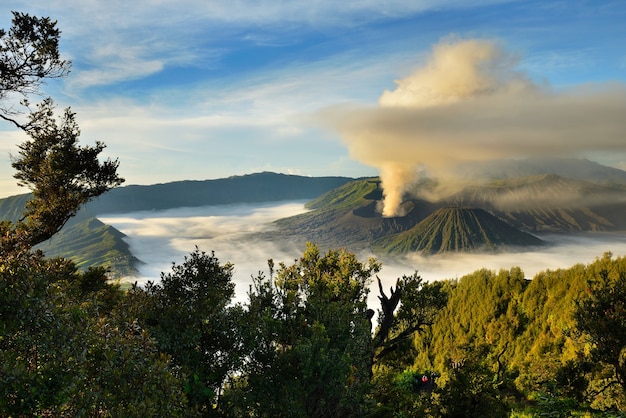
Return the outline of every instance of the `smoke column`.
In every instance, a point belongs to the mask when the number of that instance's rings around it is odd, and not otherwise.
[[[549,86],[536,84],[525,74],[517,69],[519,59],[496,41],[445,39],[433,47],[431,55],[424,66],[405,78],[395,82],[396,89],[382,92],[377,106],[346,106],[333,108],[321,113],[323,122],[339,132],[354,159],[379,169],[384,195],[383,216],[399,216],[403,194],[419,177],[418,172],[425,169],[431,176],[443,175],[460,162],[536,156],[574,156],[597,151],[626,152],[626,87],[622,84],[584,85],[557,92],[551,90]]]

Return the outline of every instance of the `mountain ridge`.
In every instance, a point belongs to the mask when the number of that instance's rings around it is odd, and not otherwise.
[[[431,195],[437,185],[436,181],[425,179],[407,191],[401,207],[402,216],[384,218],[381,214],[383,191],[377,178],[359,179],[331,191],[306,204],[310,212],[275,222],[282,237],[290,237],[300,243],[309,240],[326,247],[347,246],[358,250],[373,247],[388,253],[384,245],[376,245],[393,235],[397,239],[415,240],[406,231],[414,227],[438,210],[449,206],[482,209],[505,224],[509,235],[548,233],[571,233],[617,231],[626,230],[626,181],[611,183],[571,179],[551,172],[514,178],[510,177],[464,187],[459,191],[435,200],[418,197]],[[535,238],[523,240],[518,244],[494,241],[496,246],[518,245],[527,246],[536,245]],[[411,246],[409,242],[395,247]],[[611,174],[617,169],[607,168]],[[467,233],[457,231],[460,237]]]
[[[255,203],[285,200],[294,200],[311,199],[331,189],[353,180],[353,178],[337,176],[310,177],[270,172],[263,172],[210,180],[189,180],[155,184],[146,186],[132,185],[116,188],[87,204],[85,209],[91,214],[120,213],[149,210],[161,210],[179,207],[192,207],[241,203]]]

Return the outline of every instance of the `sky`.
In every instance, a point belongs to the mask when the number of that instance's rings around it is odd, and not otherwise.
[[[102,140],[107,146],[104,156],[120,160],[119,174],[130,184],[151,184],[187,179],[212,179],[263,171],[271,171],[309,176],[340,175],[352,177],[382,175],[390,215],[394,211],[394,194],[399,196],[423,164],[435,171],[465,159],[524,157],[546,154],[589,157],[614,167],[626,168],[626,30],[626,3],[622,0],[509,1],[505,0],[378,0],[374,1],[284,0],[2,0],[0,27],[10,28],[11,10],[53,18],[61,30],[61,54],[73,63],[69,77],[46,84],[42,95],[53,97],[60,109],[70,106],[76,112],[85,145]],[[0,128],[0,197],[28,191],[16,186],[9,159],[25,135],[4,122]]]

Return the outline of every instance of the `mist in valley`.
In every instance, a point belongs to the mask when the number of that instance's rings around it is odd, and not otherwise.
[[[262,272],[267,275],[267,259],[292,264],[304,251],[303,245],[287,242],[274,242],[261,240],[258,235],[274,228],[272,221],[306,212],[303,201],[253,205],[231,205],[173,209],[164,211],[137,212],[120,215],[100,216],[102,221],[115,227],[127,235],[126,239],[133,254],[145,264],[139,266],[140,276],[123,279],[141,284],[150,280],[158,282],[161,272],[170,272],[172,262],[183,263],[185,255],[191,253],[196,247],[208,253],[213,251],[221,263],[232,262],[235,267],[233,278],[236,285],[236,301],[244,301],[253,277]],[[618,233],[589,233],[576,235],[539,235],[549,245],[539,248],[527,248],[521,252],[513,250],[494,253],[460,253],[424,256],[416,254],[395,258],[377,257],[384,265],[379,275],[386,291],[395,283],[396,278],[418,271],[422,278],[427,281],[458,278],[482,268],[492,270],[509,269],[515,266],[520,267],[528,279],[540,272],[549,269],[567,268],[578,263],[588,264],[608,251],[617,256],[626,256],[626,235]],[[364,262],[373,254],[365,252],[357,252],[360,261]],[[378,290],[374,288],[370,296],[370,303],[375,306]]]

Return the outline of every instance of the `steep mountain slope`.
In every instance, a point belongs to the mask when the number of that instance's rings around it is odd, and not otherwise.
[[[7,220],[12,222],[16,222],[20,219],[27,201],[31,198],[31,194],[22,194],[0,199],[0,221]]]
[[[435,253],[468,251],[486,248],[491,249],[503,246],[518,246],[541,245],[543,241],[534,236],[516,229],[482,209],[472,208],[447,207],[439,209],[411,229],[397,234],[379,239],[374,242],[374,246],[390,254],[413,252]]]
[[[81,222],[77,222],[64,229],[47,241],[37,246],[49,257],[67,257],[74,261],[79,268],[84,269],[91,267],[102,266],[109,269],[111,277],[117,278],[136,274],[138,265],[140,261],[131,254],[128,245],[124,240],[125,235],[113,227],[105,224],[94,217]]]

